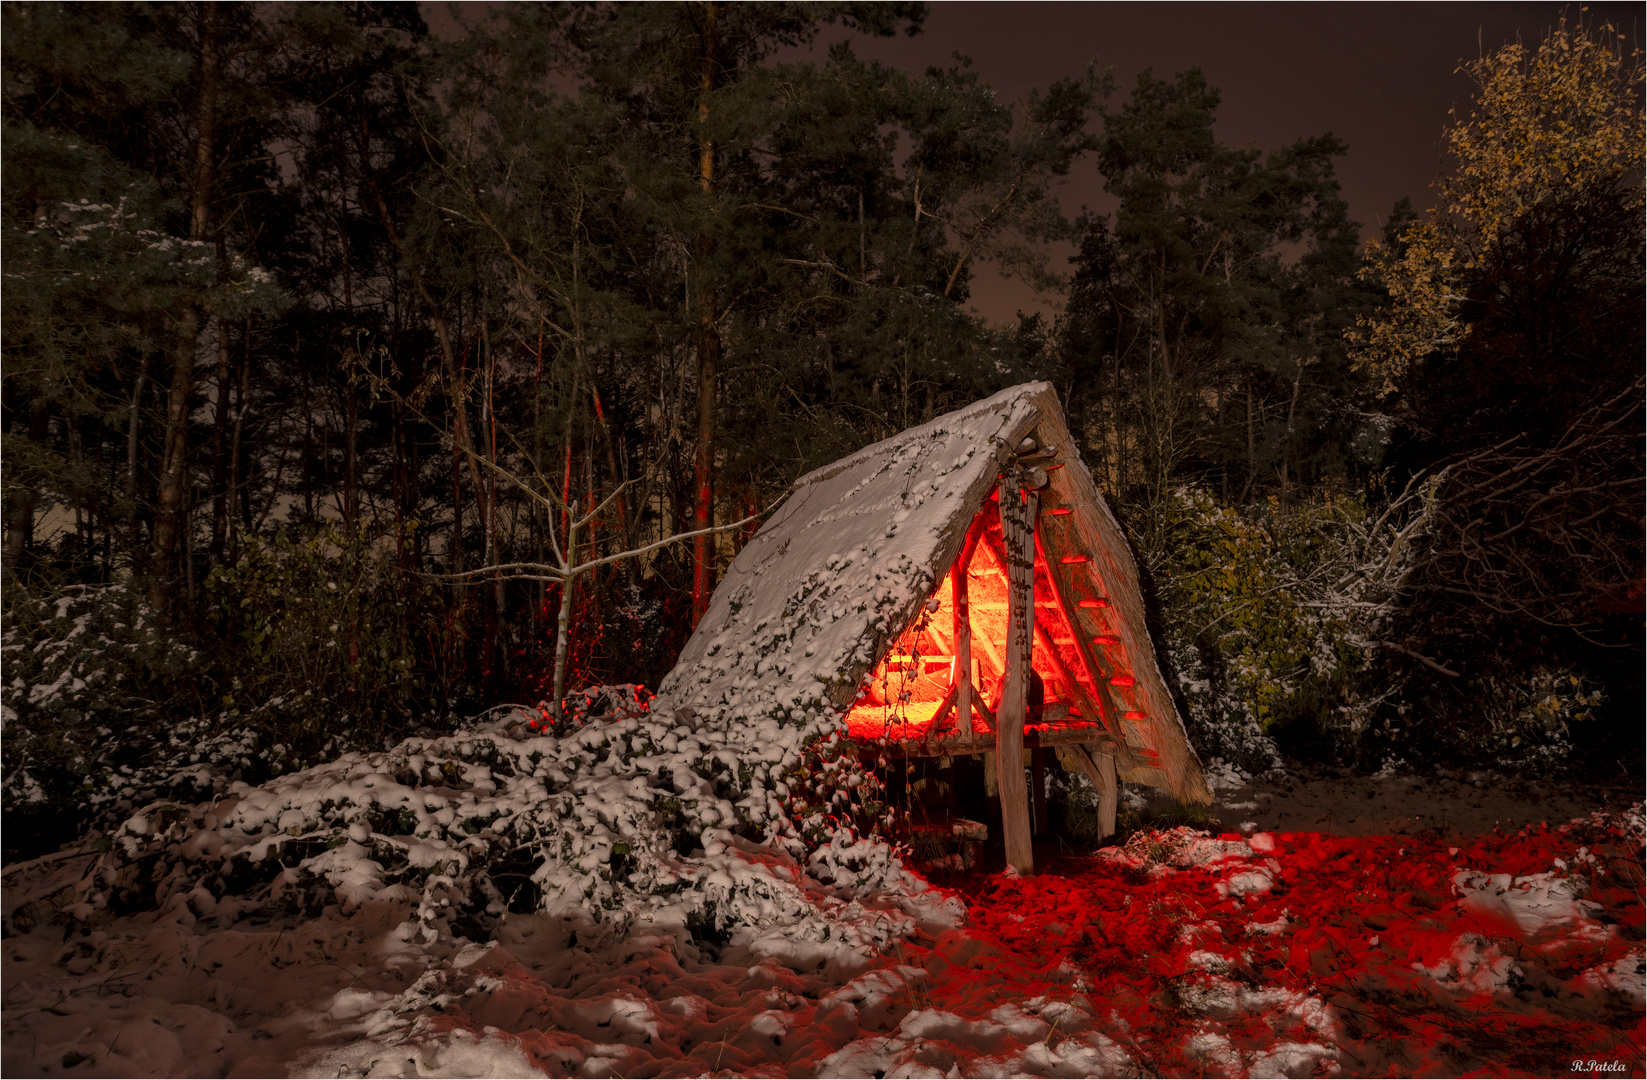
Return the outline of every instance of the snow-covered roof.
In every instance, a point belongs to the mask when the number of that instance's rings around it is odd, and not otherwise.
[[[661,682],[656,706],[742,725],[751,744],[799,749],[811,736],[834,728],[858,692],[860,682],[909,623],[956,558],[969,524],[1022,439],[1032,432],[1060,453],[1052,489],[1065,489],[1080,514],[1056,535],[1088,552],[1126,626],[1139,695],[1153,721],[1130,728],[1127,739],[1151,750],[1159,767],[1135,770],[1134,778],[1202,802],[1210,798],[1157,664],[1146,628],[1135,563],[1117,524],[1080,463],[1051,386],[1039,382],[1020,385],[879,442],[799,479],[792,494],[736,557],[673,671]]]

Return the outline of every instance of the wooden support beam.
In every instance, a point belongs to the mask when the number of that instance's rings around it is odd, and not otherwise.
[[[939,706],[926,730],[928,737],[937,733],[944,721],[952,710],[956,708],[958,697],[958,685],[952,682],[941,701]]]
[[[1082,773],[1093,784],[1099,795],[1099,829],[1102,837],[1112,836],[1115,832],[1115,822],[1118,805],[1118,785],[1116,779],[1115,760],[1112,754],[1097,749],[1092,757],[1079,745],[1056,747],[1061,762],[1068,769]]]
[[[1034,872],[1032,838],[1023,759],[1025,713],[1034,625],[1034,526],[1039,500],[1037,493],[1025,492],[1021,497],[1017,471],[1011,470],[998,488],[998,502],[1005,541],[1009,579],[1008,636],[1004,685],[997,719],[996,750],[1006,862],[1018,873],[1026,876]]]
[[[958,731],[927,739],[872,738],[852,740],[860,747],[875,747],[878,752],[893,756],[921,757],[993,754],[996,738],[992,735],[978,735]],[[1027,748],[1067,745],[1104,746],[1114,747],[1113,739],[1099,724],[1082,725],[1049,731],[1025,730],[1022,745]],[[1135,745],[1127,747],[1135,769],[1159,769],[1159,759],[1153,750]]]
[[[1098,720],[1101,715],[1099,708],[1093,696],[1064,662],[1057,648],[1057,644],[1053,641],[1042,626],[1037,625],[1037,635],[1044,655],[1048,657],[1062,680],[1071,689],[1071,696],[1080,707],[1084,718]]]
[[[971,685],[971,705],[977,717],[983,721],[983,727],[980,731],[975,723],[974,731],[977,736],[981,738],[993,739],[994,732],[998,729],[998,722],[995,713],[990,709],[976,685]]]

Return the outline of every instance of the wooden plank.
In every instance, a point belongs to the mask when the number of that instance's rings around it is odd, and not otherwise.
[[[941,701],[940,705],[927,728],[928,737],[937,733],[944,721],[952,710],[957,707],[957,684],[952,682]]]
[[[1078,678],[1064,663],[1055,646],[1047,636],[1043,628],[1038,626],[1037,630],[1040,635],[1048,653],[1067,684],[1073,688],[1084,719],[1098,719],[1115,739],[1125,737],[1112,729],[1116,726],[1106,722],[1103,701],[1107,694],[1102,684],[1098,688],[1101,698],[1095,699]],[[1126,767],[1130,768],[1131,753],[1122,742],[1119,754],[1130,763]]]
[[[1034,522],[1039,499],[1033,491],[1021,499],[1017,471],[1011,468],[997,490],[1010,583],[1005,678],[997,717],[996,754],[1006,862],[1020,875],[1034,873],[1030,812],[1023,759],[1025,712],[1034,621],[1033,573],[1034,569]]]

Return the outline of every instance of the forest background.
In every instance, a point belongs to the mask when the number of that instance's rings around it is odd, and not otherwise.
[[[143,796],[198,797],[210,774],[257,779],[497,707],[608,681],[656,685],[685,641],[720,572],[795,477],[858,447],[1018,382],[1049,379],[1145,566],[1165,653],[1203,759],[1250,773],[1294,757],[1369,770],[1468,767],[1640,775],[1643,702],[1643,164],[1641,56],[1609,26],[1569,24],[1466,65],[1477,94],[1447,132],[1449,158],[1424,211],[1400,202],[1370,244],[1350,218],[1334,170],[1348,148],[1326,133],[1266,151],[1223,146],[1213,133],[1221,96],[1196,69],[1122,86],[1098,68],[1005,104],[963,60],[917,72],[859,58],[853,39],[919,32],[925,9],[907,4],[491,5],[460,37],[432,38],[415,4],[3,5],[4,803],[7,859],[41,852]],[[1057,315],[992,326],[967,309],[974,274],[984,261],[1056,298]],[[1097,167],[1114,209],[1066,219],[1055,193],[1073,167]],[[1075,246],[1067,271],[1045,254],[1056,240]],[[826,57],[794,59],[827,31]]]

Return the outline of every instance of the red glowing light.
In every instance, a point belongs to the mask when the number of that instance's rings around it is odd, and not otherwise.
[[[1143,711],[1139,710],[1130,710],[1123,713],[1124,719],[1135,721],[1146,719],[1147,714]]]
[[[1117,636],[1112,634],[1099,634],[1093,638],[1093,643],[1107,646],[1120,644],[1121,639]]]
[[[1090,557],[1083,554],[1078,554],[1074,555],[1066,555],[1061,557],[1060,562],[1065,565],[1082,564],[1086,563],[1090,561]]]
[[[855,739],[919,739],[981,732],[1001,700],[1007,639],[1008,585],[994,507],[984,511],[989,531],[966,566],[954,565],[928,596],[936,606],[921,610],[862,682],[845,718],[846,735]],[[1032,652],[1032,665],[1045,684],[1047,709],[1062,706],[1056,726],[1090,726],[1096,718],[1081,711],[1080,703],[1095,690],[1096,676],[1089,676],[1080,657],[1060,655],[1060,646],[1075,646],[1082,632],[1059,602],[1051,572],[1053,557],[1037,543],[1035,565],[1036,644]],[[974,715],[961,715],[955,707],[956,683],[966,676],[957,661],[954,597],[956,582],[964,575],[969,595],[972,677],[978,708]],[[1090,563],[1089,555],[1063,557],[1063,563]]]
[[[1126,674],[1119,674],[1111,677],[1109,681],[1111,685],[1119,687],[1132,687],[1136,685],[1136,680],[1132,675]]]
[[[1095,599],[1086,599],[1080,600],[1078,606],[1082,608],[1098,609],[1107,608],[1111,606],[1108,598],[1097,598]]]
[[[1045,511],[1046,516],[1063,516],[1073,513],[1072,508],[1065,507],[1049,509]]]

